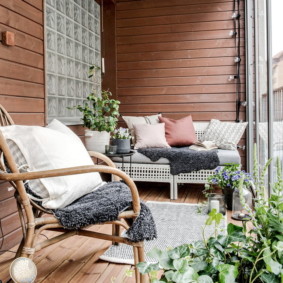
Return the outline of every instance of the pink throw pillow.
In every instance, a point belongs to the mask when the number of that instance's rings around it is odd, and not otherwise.
[[[149,148],[153,147],[157,148],[166,148],[170,147],[167,142],[165,136],[165,125],[164,123],[160,123],[158,124],[139,124],[133,125],[134,127],[135,134],[136,140],[135,149],[142,148]]]
[[[197,141],[197,138],[195,132],[191,115],[185,117],[178,120],[163,117],[159,117],[159,119],[161,123],[165,123],[165,133],[166,139],[169,145],[172,146],[187,146],[193,144]]]

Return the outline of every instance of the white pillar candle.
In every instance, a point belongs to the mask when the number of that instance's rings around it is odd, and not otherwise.
[[[216,212],[219,213],[220,209],[220,204],[218,200],[211,200],[210,203],[210,211],[213,211],[211,210],[216,209]]]

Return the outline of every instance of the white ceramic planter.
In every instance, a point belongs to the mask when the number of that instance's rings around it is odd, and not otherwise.
[[[85,141],[86,147],[88,151],[94,151],[102,153],[105,153],[105,145],[109,145],[110,139],[110,133],[105,131],[100,132],[98,131],[93,131],[86,129],[85,132]]]

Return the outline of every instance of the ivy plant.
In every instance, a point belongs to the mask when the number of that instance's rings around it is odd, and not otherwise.
[[[110,91],[102,90],[100,95],[94,93],[90,93],[87,97],[87,101],[82,105],[78,105],[72,108],[78,109],[83,115],[82,119],[84,127],[85,127],[91,130],[100,131],[113,132],[117,125],[119,115],[119,109],[120,101],[111,98],[112,94]],[[99,66],[91,66],[89,70],[89,76],[90,78],[95,75],[96,71],[99,70]]]
[[[262,173],[258,173],[258,166],[255,153],[255,160],[254,177],[256,190],[256,194],[254,210],[250,210],[251,222],[252,229],[247,229],[246,225],[240,226],[230,223],[227,227],[227,231],[224,235],[216,233],[207,239],[203,239],[194,243],[180,246],[173,249],[164,251],[156,249],[150,252],[149,256],[155,258],[157,262],[153,264],[145,262],[137,264],[141,273],[149,275],[151,282],[156,283],[168,282],[185,283],[193,282],[196,283],[209,283],[213,282],[220,283],[283,283],[283,188],[282,169],[279,159],[277,162],[277,180],[273,185],[273,189],[270,198],[264,197],[264,189],[263,185],[264,175],[270,162],[269,160]],[[216,211],[212,211],[206,221],[206,225],[215,224],[216,229],[221,217]],[[242,203],[247,209],[242,192],[244,179],[241,179],[239,186],[241,195]],[[161,273],[161,277],[157,275]]]

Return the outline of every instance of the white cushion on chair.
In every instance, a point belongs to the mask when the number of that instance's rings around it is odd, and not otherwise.
[[[58,120],[57,119],[53,119],[46,127],[47,128],[58,131],[64,134],[68,135],[73,138],[76,139],[81,142],[80,138],[68,127]]]
[[[88,153],[80,139],[69,129],[57,120],[46,128],[35,126],[24,126],[14,125],[0,128],[6,139],[11,140],[17,145],[24,157],[31,171],[37,171],[64,168],[86,165],[94,165]],[[84,174],[74,175],[40,179],[46,191],[35,191],[35,193],[44,199],[42,203],[43,206],[50,209],[63,208],[80,197],[98,188],[103,182],[98,172]],[[33,179],[28,182],[33,182]]]

